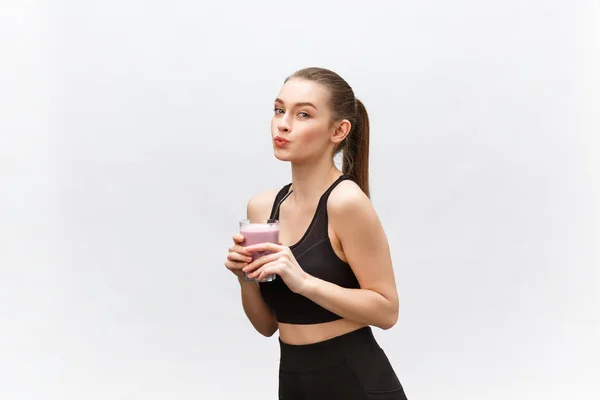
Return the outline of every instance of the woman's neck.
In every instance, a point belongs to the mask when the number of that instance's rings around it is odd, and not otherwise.
[[[334,164],[332,159],[315,162],[302,164],[292,164],[292,186],[293,194],[289,197],[293,197],[293,202],[297,204],[312,204],[318,200],[327,189],[341,174],[339,170]]]

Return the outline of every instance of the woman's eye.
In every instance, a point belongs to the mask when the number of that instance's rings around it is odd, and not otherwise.
[[[310,116],[308,114],[304,112],[299,112],[301,113],[297,114],[303,118],[306,118]]]
[[[280,114],[284,112],[283,111],[281,108],[276,107],[275,106],[274,111],[276,114]]]

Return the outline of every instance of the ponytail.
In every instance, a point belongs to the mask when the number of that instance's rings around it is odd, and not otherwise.
[[[367,111],[364,105],[360,100],[356,99],[356,118],[343,147],[343,155],[342,170],[343,174],[350,176],[358,185],[367,196],[370,197],[369,186],[369,120]]]

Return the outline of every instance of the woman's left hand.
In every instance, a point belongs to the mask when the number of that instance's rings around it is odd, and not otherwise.
[[[268,251],[273,253],[261,257],[252,262],[242,270],[247,273],[248,278],[262,280],[267,276],[273,274],[277,274],[286,284],[292,292],[297,293],[301,292],[310,277],[301,267],[298,263],[289,247],[271,243],[263,243],[259,244],[246,246],[245,250],[250,253]]]

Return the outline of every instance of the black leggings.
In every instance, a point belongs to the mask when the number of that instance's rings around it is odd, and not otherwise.
[[[305,345],[290,345],[279,341],[281,353],[279,373],[279,399],[288,400],[407,400],[402,386],[384,352],[377,343],[370,327],[365,327],[349,333],[321,342]]]

